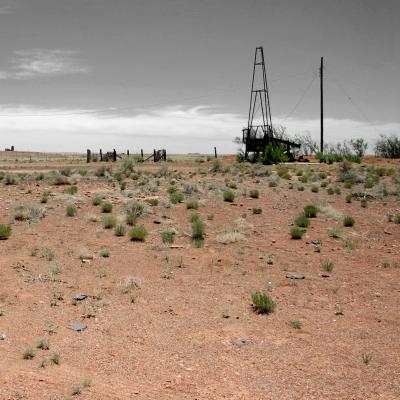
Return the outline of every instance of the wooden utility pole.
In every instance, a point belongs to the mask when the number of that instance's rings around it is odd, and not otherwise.
[[[320,152],[323,153],[324,149],[324,118],[323,97],[323,57],[321,57],[320,72]]]

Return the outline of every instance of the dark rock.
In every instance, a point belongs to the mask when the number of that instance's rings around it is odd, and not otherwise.
[[[161,221],[155,220],[152,222],[155,224],[161,224]]]
[[[305,279],[305,276],[302,274],[288,274],[287,273],[286,278],[293,279]]]
[[[328,274],[322,274],[320,275],[324,278],[328,278],[331,276]]]
[[[88,327],[86,325],[78,323],[69,323],[67,326],[67,328],[75,331],[79,331],[79,332],[84,330]]]
[[[0,340],[5,340],[7,338],[6,334],[2,333],[0,333]]]

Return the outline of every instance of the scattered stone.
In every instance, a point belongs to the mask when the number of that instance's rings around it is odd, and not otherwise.
[[[314,245],[321,245],[321,241],[319,240],[310,240],[310,243]]]
[[[161,221],[155,220],[152,222],[155,224],[161,224]]]
[[[248,345],[252,342],[250,340],[246,339],[234,339],[236,340],[232,340],[231,343],[237,346],[241,347],[247,345]]]
[[[84,331],[87,327],[86,325],[78,323],[69,323],[67,326],[67,328],[75,331]]]
[[[288,274],[287,273],[286,278],[291,279],[295,279],[300,280],[305,279],[305,276],[302,274]]]
[[[0,340],[5,340],[7,337],[5,333],[0,333]]]
[[[83,293],[79,294],[73,297],[73,300],[80,301],[84,300],[89,296],[86,294]]]
[[[320,275],[324,278],[328,278],[331,276],[328,274],[324,274],[324,273]]]
[[[89,263],[92,261],[90,259],[86,259],[85,258],[81,259],[81,262],[84,263]]]
[[[267,259],[267,263],[268,265],[272,265],[273,263],[273,256],[271,255],[269,255]]]

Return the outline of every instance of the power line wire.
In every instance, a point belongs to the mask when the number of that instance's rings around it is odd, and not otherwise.
[[[302,94],[300,98],[297,102],[293,108],[289,113],[284,119],[282,122],[283,123],[293,115],[293,114],[302,102],[310,89],[317,76],[318,75],[314,72],[312,80],[310,81],[305,89]]]

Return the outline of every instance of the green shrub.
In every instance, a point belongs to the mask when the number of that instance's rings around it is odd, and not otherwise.
[[[252,210],[253,214],[260,214],[262,213],[262,209],[260,208],[253,208]]]
[[[270,181],[269,183],[269,187],[277,187],[277,182],[275,181]]]
[[[300,177],[299,180],[301,183],[307,183],[309,178],[308,177],[307,175],[304,175]]]
[[[159,202],[159,200],[155,198],[151,199],[149,199],[148,202],[151,206],[158,206]]]
[[[256,189],[252,190],[251,190],[249,194],[251,198],[257,199],[258,197],[259,199],[259,191]]]
[[[109,202],[105,202],[101,204],[101,211],[104,213],[111,213],[113,208],[112,204]]]
[[[72,217],[76,215],[77,213],[77,209],[75,205],[68,205],[66,208],[66,214],[68,217]]]
[[[6,224],[0,224],[0,240],[5,240],[9,238],[11,234],[12,230],[11,226]]]
[[[186,208],[189,209],[198,209],[198,201],[194,199],[189,199],[191,200],[187,200],[186,204]]]
[[[346,199],[345,197],[346,203],[352,203],[352,196],[353,195],[350,194],[346,195]]]
[[[116,236],[120,237],[125,235],[126,231],[126,230],[125,226],[121,224],[117,224],[115,227],[114,232],[115,236]]]
[[[324,262],[321,266],[323,270],[325,270],[327,272],[332,272],[333,268],[334,268],[334,264],[331,262]]]
[[[184,195],[182,193],[178,192],[174,192],[170,194],[170,200],[172,204],[182,203],[184,199]]]
[[[261,162],[265,165],[270,165],[288,161],[288,159],[281,148],[277,146],[275,146],[270,143],[270,144],[266,145],[266,146],[261,157]]]
[[[324,181],[322,182],[321,182],[320,186],[323,188],[327,187],[328,183],[329,182]]]
[[[317,208],[313,205],[307,205],[304,209],[304,215],[308,218],[314,218],[316,217],[318,212]]]
[[[36,343],[36,348],[38,348],[44,350],[48,350],[49,348],[49,343],[47,339],[38,339]]]
[[[92,199],[92,205],[97,206],[101,204],[102,202],[102,197],[99,195],[95,195]]]
[[[235,194],[231,191],[224,191],[223,196],[224,201],[229,202],[233,202],[235,197]]]
[[[297,189],[299,191],[304,191],[304,186],[298,186]]]
[[[333,188],[331,187],[327,189],[327,193],[330,195],[333,195],[335,192]]]
[[[276,307],[276,303],[265,293],[259,292],[261,291],[257,291],[253,293],[252,293],[251,297],[254,311],[260,314],[268,314],[272,313],[275,309]]]
[[[315,185],[313,187],[312,185],[311,192],[316,193],[320,192],[319,191],[319,187]]]
[[[25,348],[23,351],[23,356],[22,354],[23,359],[25,359],[29,360],[34,358],[36,354],[35,350],[31,348]]]
[[[362,208],[367,208],[368,204],[368,203],[367,199],[362,199],[360,203]]]
[[[343,223],[345,227],[353,227],[355,223],[355,221],[353,217],[349,216],[345,216],[343,220]]]
[[[301,239],[305,231],[303,228],[296,226],[291,228],[290,233],[292,239]]]
[[[199,216],[197,217],[199,218],[194,218],[192,221],[192,239],[197,240],[201,239],[200,240],[204,239],[205,229],[206,226]]]
[[[77,193],[78,191],[78,190],[77,186],[71,186],[69,187],[64,191],[68,194],[73,195]]]
[[[175,239],[175,234],[173,231],[167,230],[162,232],[161,233],[161,238],[163,243],[166,244],[170,244],[174,243]]]
[[[127,212],[125,219],[126,224],[130,226],[132,226],[136,224],[137,220],[137,215],[132,212],[128,211],[130,212]]]
[[[132,241],[145,241],[146,237],[148,236],[148,232],[146,228],[142,225],[138,225],[134,227],[129,231],[129,236]]]
[[[330,228],[328,231],[328,235],[333,238],[341,238],[343,235],[343,233],[341,229],[334,227],[335,228]]]
[[[106,248],[102,249],[100,251],[100,256],[104,258],[108,258],[110,255],[110,250]]]
[[[103,223],[103,227],[106,229],[110,229],[115,227],[117,222],[115,217],[111,215],[110,216],[106,216],[102,219]]]
[[[304,215],[300,215],[300,216],[296,218],[294,222],[296,226],[303,228],[307,228],[309,225],[309,219]]]
[[[41,198],[41,203],[47,203],[51,192],[50,190],[44,190],[44,191]]]

